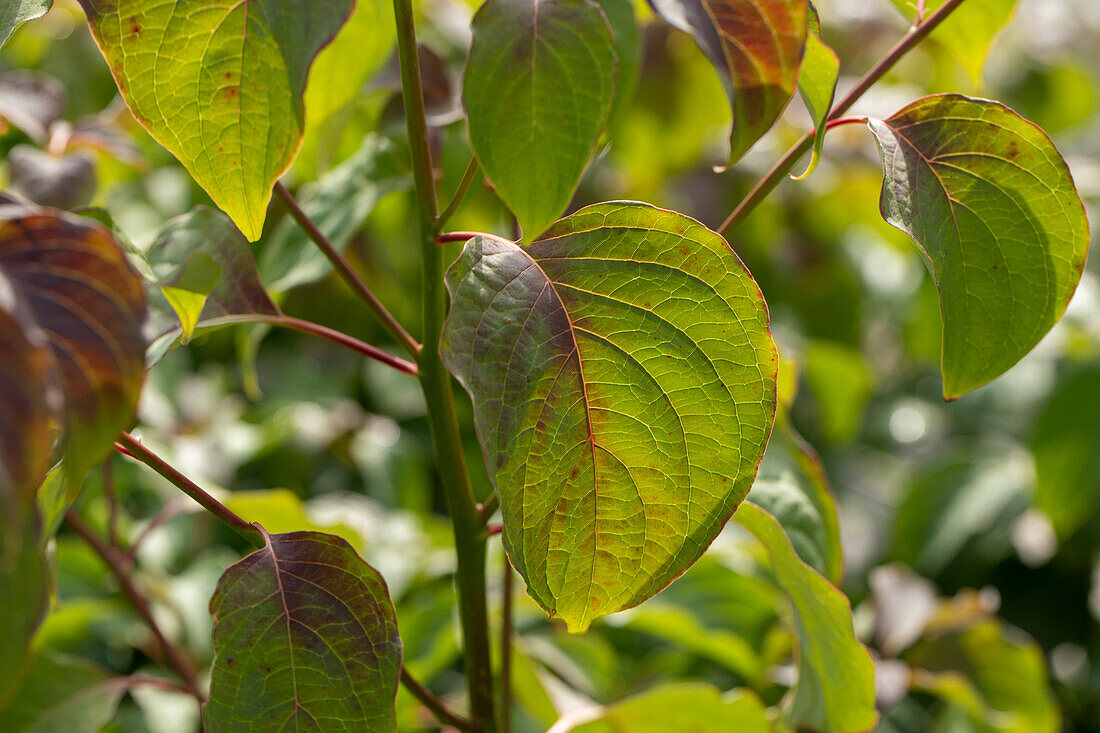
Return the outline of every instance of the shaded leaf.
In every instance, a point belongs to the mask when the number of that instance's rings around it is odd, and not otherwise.
[[[395,730],[395,699],[401,663],[401,646],[394,609],[381,575],[360,559],[343,539],[316,532],[297,532],[267,536],[267,546],[230,567],[220,580],[210,606],[214,621],[214,649],[210,696],[203,710],[208,731],[264,731],[304,727],[328,731]]]
[[[487,0],[472,20],[473,39],[463,85],[471,142],[485,175],[518,220],[528,241],[538,235],[564,212],[593,153],[610,114],[616,86],[617,62],[614,37],[602,10],[592,0]]]
[[[822,432],[827,440],[836,443],[847,443],[857,438],[863,423],[865,408],[874,391],[874,379],[867,360],[859,350],[838,342],[815,339],[807,343],[803,351],[803,372],[805,385],[811,394],[816,405]]]
[[[1039,415],[1031,441],[1031,448],[1035,463],[1036,479],[1034,502],[1050,519],[1059,537],[1065,539],[1090,519],[1100,507],[1100,412],[1097,408],[1096,397],[1100,392],[1100,369],[1092,368],[1075,374],[1060,384]]]
[[[618,61],[616,89],[609,119],[617,119],[620,112],[628,106],[638,81],[641,44],[633,0],[595,0],[605,15],[613,35],[615,52]]]
[[[0,6],[0,48],[4,45],[17,26],[24,22],[44,15],[52,7],[52,0],[5,0],[3,6]]]
[[[344,251],[351,239],[360,229],[381,198],[387,193],[408,188],[410,179],[407,170],[397,157],[393,144],[380,136],[369,133],[355,155],[314,183],[303,187],[297,195],[303,209],[338,251]],[[332,265],[296,222],[288,217],[261,246],[258,256],[258,266],[262,279],[273,293],[282,293],[292,288],[320,281],[332,271]]]
[[[735,163],[771,127],[790,101],[796,86],[807,37],[807,0],[650,0],[655,10],[670,24],[692,35],[697,44],[716,69],[730,99],[733,116],[728,165]]]
[[[740,733],[768,733],[771,729],[764,705],[756,695],[749,690],[738,689],[724,695],[709,684],[684,682],[660,686],[608,706],[596,713],[597,717],[575,725],[565,720],[551,729],[552,733],[565,733],[570,730],[579,733],[665,733],[669,731],[736,731]]]
[[[446,277],[453,301],[443,343],[444,361],[473,397],[476,425],[488,468],[501,499],[505,548],[535,601],[575,631],[585,630],[594,618],[638,604],[663,588],[696,560],[715,537],[750,487],[771,428],[775,405],[777,356],[768,328],[767,310],[757,285],[723,238],[687,217],[641,204],[620,202],[590,206],[561,221],[527,248],[485,235],[470,240]]]
[[[789,597],[793,622],[798,638],[797,660],[798,680],[786,703],[785,714],[792,724],[840,733],[869,730],[876,722],[874,668],[871,657],[855,636],[848,599],[825,579],[800,560],[777,520],[750,502],[745,502],[737,511],[735,519],[760,541],[767,553],[777,581]]]
[[[81,0],[93,33],[134,116],[154,138],[175,155],[199,183],[252,241],[260,237],[273,185],[289,167],[299,147],[304,123],[303,95],[311,62],[333,38],[353,10],[354,0],[213,0],[196,7],[179,3],[159,3],[146,0]],[[171,38],[172,53],[163,53],[165,38]]]
[[[46,210],[0,207],[0,284],[5,284],[8,318],[3,335],[5,341],[15,338],[49,348],[48,373],[41,382],[17,385],[33,394],[49,395],[56,384],[61,391],[50,405],[65,430],[67,471],[75,483],[108,452],[116,436],[132,420],[142,383],[144,342],[141,328],[147,312],[140,277],[131,268],[117,242],[105,228],[88,219]],[[11,333],[15,326],[23,331],[23,337]],[[32,374],[22,369],[15,375],[28,377]],[[18,388],[9,381],[3,391]],[[42,473],[33,477],[35,484],[42,479]]]
[[[804,179],[816,168],[822,152],[825,134],[825,125],[832,106],[839,72],[839,60],[835,52],[823,42],[820,36],[820,21],[815,7],[811,3],[808,10],[809,31],[806,38],[805,51],[798,79],[798,86],[800,94],[814,125],[815,135],[811,159],[804,173],[793,177],[796,181]]]
[[[156,279],[156,284],[176,313],[177,319],[165,318],[162,313],[147,358],[154,363],[171,349],[188,330],[249,321],[249,316],[279,316],[280,311],[270,298],[260,279],[250,246],[235,226],[221,213],[199,206],[189,213],[169,221],[158,233],[147,254],[147,261]]]
[[[49,652],[39,652],[33,658],[18,694],[13,696],[7,708],[0,709],[0,729],[10,733],[98,733],[114,716],[121,698],[132,682],[127,678],[113,676],[106,671],[82,659]]]
[[[0,638],[4,639],[0,646],[0,710],[13,697],[23,677],[30,643],[47,610],[49,595],[48,571],[39,536],[37,515],[32,504],[18,507],[14,515],[6,515],[6,521],[0,523],[0,599]],[[0,729],[9,730],[6,726],[0,725]],[[0,712],[0,723],[4,716]]]
[[[981,86],[982,73],[989,49],[997,33],[1011,21],[1016,5],[1016,0],[967,0],[952,12],[931,34],[931,38],[942,44],[959,60],[976,86]],[[893,0],[894,4],[911,17],[915,11],[915,0]],[[940,8],[946,0],[925,0],[925,17]]]
[[[10,151],[7,158],[10,181],[12,188],[37,204],[64,209],[73,209],[86,205],[91,201],[97,186],[97,177],[93,159],[85,153],[54,155],[27,145],[16,145]]]
[[[0,122],[7,122],[22,130],[25,134],[40,145],[46,145],[51,125],[62,117],[66,101],[66,92],[63,85],[56,79],[42,72],[13,71],[0,75]],[[0,19],[0,46],[3,42],[2,18]],[[6,11],[0,8],[0,17]]]
[[[913,102],[888,119],[868,121],[881,147],[885,174],[881,202],[882,216],[892,225],[912,235],[931,264],[940,293],[943,328],[942,365],[945,399],[954,399],[1002,374],[1033,348],[1062,315],[1079,280],[1089,245],[1088,223],[1069,170],[1047,134],[1000,103],[954,95],[932,95]]]

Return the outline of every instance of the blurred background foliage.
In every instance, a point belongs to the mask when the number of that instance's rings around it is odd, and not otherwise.
[[[939,320],[933,282],[911,242],[878,217],[879,153],[865,129],[851,125],[830,133],[821,165],[805,182],[786,182],[733,234],[730,242],[763,287],[787,369],[790,422],[816,450],[839,507],[844,590],[851,600],[858,634],[876,656],[880,731],[1100,731],[1100,269],[1093,258],[1064,319],[1028,357],[997,381],[950,404],[939,398]],[[142,439],[203,486],[219,489],[231,509],[275,532],[314,527],[344,535],[383,574],[396,601],[408,668],[458,707],[463,704],[450,535],[434,470],[422,398],[415,381],[307,336],[255,327],[211,331],[167,355],[149,374],[139,414]],[[519,731],[545,730],[564,714],[646,692],[659,701],[664,685],[692,681],[724,691],[742,686],[775,705],[795,672],[787,608],[747,535],[730,527],[698,565],[650,603],[598,622],[586,636],[569,636],[518,592],[515,688]],[[418,330],[418,269],[389,3],[362,0],[347,38],[310,82],[307,139],[289,178],[316,217],[329,217],[352,262],[400,320]],[[661,24],[639,3],[636,75],[628,66],[605,144],[583,181],[573,206],[609,199],[639,199],[689,214],[714,227],[809,122],[799,101],[734,170],[720,174],[730,113],[719,79],[688,37]],[[1084,0],[970,0],[1012,17],[983,64],[972,56],[982,36],[963,23],[912,53],[852,111],[884,117],[924,93],[955,91],[1002,100],[1049,131],[1066,157],[1094,221],[1100,221],[1100,2]],[[35,71],[58,81],[72,128],[108,130],[71,155],[81,155],[79,199],[62,205],[103,207],[140,249],[165,221],[210,201],[173,159],[128,118],[75,2],[59,0],[49,14],[20,28],[0,53],[0,73]],[[77,508],[104,532],[109,520],[105,492],[117,496],[119,535],[138,544],[136,565],[164,629],[204,665],[211,659],[208,601],[219,574],[245,550],[240,541],[144,468],[117,457],[91,478]],[[52,610],[35,643],[40,649],[86,657],[121,674],[148,670],[158,659],[157,647],[98,559],[75,536],[62,532],[56,542],[57,586]],[[262,272],[285,311],[384,345],[387,338],[275,205],[257,252]],[[418,10],[429,113],[443,194],[454,191],[470,157],[458,95],[473,1],[423,0]],[[842,92],[907,29],[912,11],[905,0],[819,0],[824,38],[842,58]],[[125,699],[107,730],[175,733],[198,729],[199,709],[187,696],[146,688]],[[3,184],[39,198],[17,161],[51,145],[13,124],[0,126]],[[508,213],[480,180],[450,228],[510,233]],[[398,698],[402,730],[433,729],[431,720],[403,690]],[[466,446],[480,496],[490,493],[472,430]],[[624,720],[646,713],[646,698],[610,708]],[[491,604],[499,610],[500,570],[492,571]],[[494,543],[491,567],[502,568],[502,554]]]

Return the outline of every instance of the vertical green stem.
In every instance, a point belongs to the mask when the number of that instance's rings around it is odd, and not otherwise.
[[[442,362],[439,349],[446,306],[442,251],[433,241],[436,206],[432,166],[420,74],[411,0],[394,0],[394,4],[403,97],[411,155],[418,214],[418,231],[422,252],[423,343],[419,356],[419,376],[427,403],[439,470],[454,531],[457,556],[457,589],[464,641],[464,661],[469,690],[471,715],[485,733],[497,733],[486,602],[486,537],[467,472],[454,403],[451,379]]]

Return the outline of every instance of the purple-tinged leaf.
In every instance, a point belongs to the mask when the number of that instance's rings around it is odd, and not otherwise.
[[[347,732],[396,730],[395,699],[400,672],[402,648],[394,609],[383,580],[343,539],[316,531],[266,535],[267,546],[230,567],[223,575],[210,603],[214,622],[214,653],[210,695],[203,714],[209,733],[310,729]]]

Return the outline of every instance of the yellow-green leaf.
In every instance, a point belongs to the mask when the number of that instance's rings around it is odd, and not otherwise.
[[[820,159],[824,141],[826,122],[833,103],[839,71],[839,60],[835,52],[820,39],[820,23],[816,9],[811,3],[809,7],[809,29],[806,39],[805,52],[798,78],[798,89],[814,125],[815,138],[810,162],[803,173],[794,177],[795,181],[805,179],[816,167]]]
[[[942,44],[959,60],[976,86],[980,86],[984,66],[991,45],[997,33],[1012,20],[1017,0],[968,0],[959,6],[936,28],[932,31],[931,38]],[[891,0],[911,18],[916,10],[915,0]],[[925,18],[944,4],[945,0],[925,0]]]
[[[290,167],[301,141],[305,113],[302,99],[311,63],[324,46],[332,40],[353,9],[354,0],[210,0],[201,3],[152,0],[81,0],[93,33],[133,114],[159,142],[171,151],[252,242],[260,237],[274,182]]]

